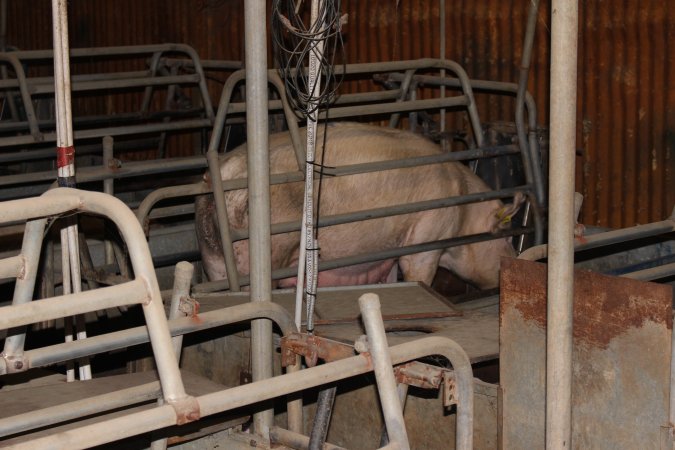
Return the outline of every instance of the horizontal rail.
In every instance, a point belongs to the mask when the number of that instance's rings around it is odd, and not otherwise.
[[[6,329],[85,313],[104,309],[136,304],[146,303],[150,297],[143,280],[137,279],[124,284],[55,297],[45,300],[38,300],[23,304],[0,307],[0,329]]]
[[[616,230],[585,236],[581,239],[578,238],[574,240],[574,251],[577,252],[645,238],[669,233],[675,231],[675,208],[670,218],[662,221]],[[523,252],[518,258],[522,259],[534,261],[548,257],[548,246],[545,244],[530,248]]]
[[[364,254],[341,258],[328,261],[319,261],[318,270],[323,271],[365,263],[395,258],[405,255],[476,243],[499,238],[531,233],[534,228],[528,227],[501,231],[497,233],[486,233],[464,236],[429,242]],[[202,293],[215,292],[229,289],[228,280],[217,280],[198,284],[193,287],[193,292]],[[272,271],[272,279],[276,280],[294,277],[297,273],[297,268],[293,267],[283,268]],[[240,285],[244,286],[249,284],[249,276],[242,276],[240,280]]]
[[[143,344],[149,342],[149,336],[147,326],[141,326],[120,331],[89,337],[85,340],[79,340],[26,351],[25,356],[29,368],[43,367],[82,357],[126,348],[131,346]],[[168,325],[171,336],[178,336],[199,331],[260,318],[267,318],[276,323],[284,336],[297,330],[290,313],[278,304],[269,302],[264,305],[249,303],[202,313],[192,317],[186,317],[169,320]]]

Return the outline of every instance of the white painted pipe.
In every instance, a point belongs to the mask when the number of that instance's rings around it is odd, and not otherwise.
[[[396,448],[406,450],[410,449],[401,404],[399,398],[383,321],[382,319],[379,298],[376,294],[366,293],[359,298],[359,305],[368,338],[369,352],[372,359],[380,400],[387,432],[390,443],[396,444]]]
[[[573,318],[573,268],[574,260],[573,241],[574,223],[575,144],[576,140],[578,12],[578,1],[552,0],[551,52],[550,161],[548,292],[547,317],[546,425],[546,449],[572,449],[571,413]]]
[[[271,301],[270,176],[268,138],[268,105],[266,3],[259,0],[245,0],[245,47],[247,126],[248,147],[249,205],[249,217],[250,237],[249,242],[251,294],[251,302],[267,302]],[[272,322],[266,319],[256,319],[251,324],[252,340],[251,347],[253,380],[258,381],[273,377],[273,361]],[[254,414],[254,429],[265,438],[273,421],[273,410],[270,409]]]

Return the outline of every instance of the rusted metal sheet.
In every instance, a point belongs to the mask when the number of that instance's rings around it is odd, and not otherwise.
[[[675,203],[675,51],[675,10],[671,2],[617,2],[598,0],[581,2],[580,19],[578,128],[577,190],[585,195],[581,221],[591,225],[622,227],[659,220],[667,216]],[[190,44],[203,59],[243,60],[243,3],[239,0],[143,0],[90,0],[70,3],[70,47],[126,45],[173,42]],[[341,9],[350,16],[345,31],[346,58],[349,63],[440,57],[440,0],[343,0]],[[528,1],[446,0],[447,57],[462,63],[471,78],[516,81]],[[8,43],[24,49],[42,49],[51,47],[51,13],[50,0],[8,1]],[[547,124],[548,110],[550,15],[549,2],[541,2],[529,87],[536,100],[541,124]],[[514,101],[481,94],[476,97],[482,121],[514,120]],[[105,107],[112,111],[128,111],[136,100],[131,96]],[[210,86],[213,99],[217,99],[225,74],[213,74]],[[360,81],[344,85],[345,93],[373,89],[370,82]],[[462,115],[450,114],[447,119],[452,126],[464,126]],[[189,144],[181,149],[174,149],[175,156],[193,154]]]
[[[619,448],[659,448],[660,428],[668,422],[668,399],[670,380],[670,354],[672,323],[672,291],[669,286],[601,275],[588,271],[576,270],[575,276],[572,412],[572,448],[614,449]],[[502,448],[544,448],[546,341],[546,265],[522,260],[503,260],[502,265],[500,319],[500,382],[502,390]]]

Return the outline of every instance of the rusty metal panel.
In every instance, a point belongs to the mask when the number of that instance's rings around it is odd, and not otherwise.
[[[619,448],[659,448],[660,427],[667,424],[670,377],[670,355],[672,324],[672,290],[670,286],[606,276],[587,271],[577,270],[575,276],[572,412],[572,448],[614,449]],[[502,261],[500,312],[500,382],[502,390],[502,448],[544,448],[546,317],[546,264],[514,259]]]
[[[675,203],[675,11],[675,1],[618,2],[606,0],[594,0],[580,3],[578,122],[577,190],[585,195],[581,221],[591,225],[621,227],[661,220],[669,215]],[[176,42],[190,44],[205,59],[241,60],[243,55],[243,2],[239,0],[89,0],[70,2],[70,36],[73,47],[122,45]],[[446,0],[447,57],[462,63],[471,78],[517,81],[528,0]],[[345,31],[347,63],[384,61],[440,56],[440,0],[342,0],[342,10],[350,15]],[[51,47],[51,12],[49,0],[9,1],[8,42],[24,49],[38,49]],[[536,100],[541,124],[546,124],[548,119],[550,3],[541,2],[529,87]],[[483,121],[514,120],[513,100],[477,95],[480,116]],[[370,81],[345,84],[344,93],[372,89]],[[224,76],[213,76],[221,82],[211,81],[212,97],[217,100]],[[463,126],[461,115],[449,115],[450,125]]]

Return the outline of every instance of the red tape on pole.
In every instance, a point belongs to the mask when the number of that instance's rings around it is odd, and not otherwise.
[[[57,168],[63,168],[75,163],[74,160],[75,150],[73,145],[68,147],[57,147]]]

